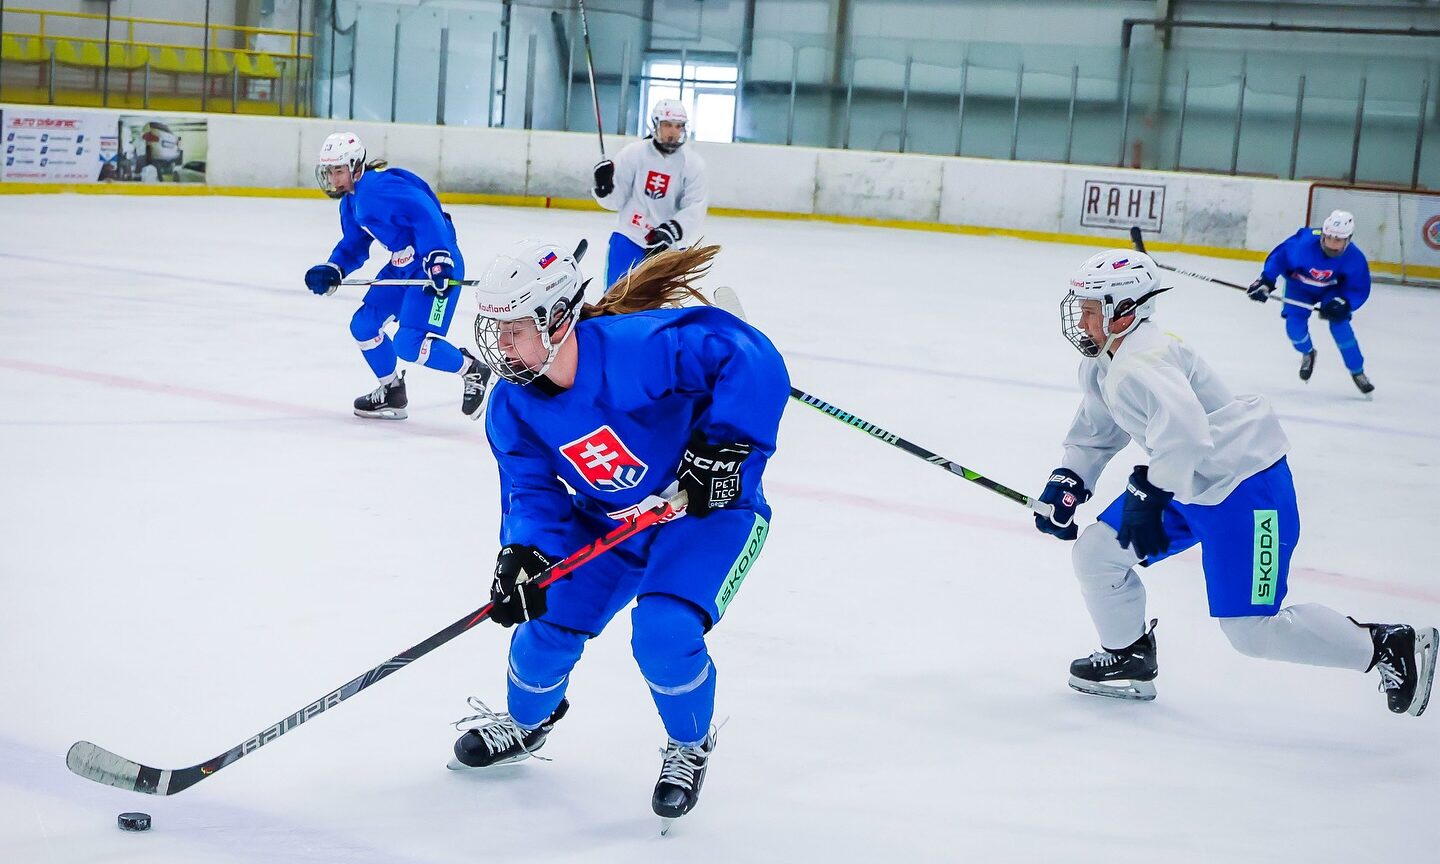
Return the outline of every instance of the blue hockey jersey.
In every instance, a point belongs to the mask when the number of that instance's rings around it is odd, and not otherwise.
[[[1370,273],[1366,257],[1353,240],[1339,256],[1328,257],[1320,246],[1321,232],[1318,228],[1304,227],[1276,247],[1265,260],[1263,276],[1273,281],[1282,276],[1286,279],[1286,296],[1308,303],[1318,303],[1335,296],[1343,296],[1349,303],[1352,310],[1357,309],[1367,300],[1371,289]]]
[[[535,385],[523,386],[504,381],[495,384],[487,411],[486,431],[500,471],[502,522],[500,544],[528,543],[554,554],[568,554],[565,541],[576,508],[594,517],[613,518],[670,486],[692,432],[697,431],[713,442],[748,442],[754,449],[742,468],[742,495],[731,507],[768,511],[759,477],[775,449],[779,422],[789,394],[789,376],[779,352],[763,334],[731,314],[707,306],[597,317],[576,323],[579,363],[573,387],[551,396]]]
[[[366,262],[372,240],[377,240],[391,255],[390,266],[404,273],[419,274],[421,262],[428,253],[440,249],[449,250],[455,262],[457,278],[461,278],[462,264],[454,230],[436,195],[422,178],[404,169],[387,168],[366,170],[356,182],[354,194],[344,195],[340,203],[340,217],[343,236],[328,259],[348,275]]]

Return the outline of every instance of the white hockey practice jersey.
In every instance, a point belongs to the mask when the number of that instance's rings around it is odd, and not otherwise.
[[[614,192],[603,198],[594,196],[600,206],[619,213],[618,231],[640,246],[646,246],[646,236],[653,227],[674,220],[682,229],[676,248],[688,248],[700,238],[708,205],[704,161],[689,143],[670,155],[660,153],[649,139],[642,139],[625,146],[615,158]]]
[[[1083,393],[1081,404],[1064,443],[1063,466],[1077,473],[1091,490],[1109,460],[1133,439],[1149,456],[1148,480],[1183,503],[1213,505],[1222,502],[1239,483],[1278,461],[1288,451],[1288,440],[1267,400],[1260,395],[1233,395],[1198,353],[1150,321],[1143,321],[1122,341],[1113,358],[1106,355],[1080,363],[1079,379]]]

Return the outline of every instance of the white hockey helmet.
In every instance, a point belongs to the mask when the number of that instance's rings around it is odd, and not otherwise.
[[[683,103],[676,99],[658,99],[652,108],[650,118],[650,131],[657,149],[666,154],[674,153],[684,144],[688,137],[688,113]],[[660,141],[658,133],[660,122],[680,123],[685,127],[678,141],[673,143]]]
[[[337,189],[329,179],[329,169],[336,166],[345,166],[350,169],[352,182],[358,180],[364,170],[366,161],[366,150],[357,135],[347,132],[337,132],[328,136],[322,145],[315,167],[315,175],[320,188],[331,198],[341,198],[345,193]]]
[[[1115,340],[1126,335],[1154,312],[1156,295],[1170,289],[1161,286],[1158,275],[1158,267],[1148,255],[1133,250],[1115,249],[1093,255],[1083,263],[1070,280],[1070,291],[1061,301],[1062,331],[1068,340],[1086,357],[1095,357],[1108,350]],[[1103,345],[1096,342],[1081,326],[1082,305],[1086,300],[1100,303],[1102,333],[1106,337]],[[1110,329],[1116,320],[1134,314],[1134,319],[1120,331]]]
[[[475,340],[482,359],[497,375],[516,384],[527,385],[546,373],[561,347],[574,331],[573,323],[581,306],[586,285],[573,254],[554,244],[524,239],[496,256],[479,278],[476,290],[478,313],[475,323]]]
[[[1321,230],[1323,235],[1336,238],[1348,240],[1353,236],[1355,224],[1353,213],[1337,209],[1331,212],[1322,223]]]

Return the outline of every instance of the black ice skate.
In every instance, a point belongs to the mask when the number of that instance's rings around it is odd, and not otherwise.
[[[1397,714],[1407,713],[1414,716],[1422,714],[1427,706],[1436,667],[1437,650],[1440,646],[1440,633],[1433,627],[1414,628],[1404,625],[1360,624],[1369,630],[1375,649],[1370,668],[1378,671],[1381,677],[1380,690],[1385,693],[1390,711]]]
[[[477,724],[464,732],[454,745],[454,759],[446,766],[452,770],[462,770],[470,768],[486,768],[523,760],[535,754],[543,745],[550,731],[568,710],[568,700],[563,699],[548,720],[534,730],[527,731],[520,728],[508,713],[495,712],[474,696],[466,700],[477,714],[455,722],[457,729],[468,723]]]
[[[488,383],[492,373],[487,365],[473,356],[465,348],[459,349],[469,365],[469,370],[462,372],[463,385],[462,412],[473,419],[479,419],[480,409],[486,394]]]
[[[1102,648],[1088,657],[1075,660],[1071,666],[1070,687],[1083,693],[1114,698],[1147,701],[1155,699],[1156,691],[1153,682],[1158,673],[1154,630],[1157,620],[1152,620],[1147,631],[1128,647],[1116,650]]]
[[[1375,388],[1363,371],[1352,373],[1352,378],[1355,384],[1362,394],[1369,395]]]
[[[697,803],[710,757],[715,747],[717,734],[713,727],[704,741],[697,745],[682,745],[672,740],[668,742],[663,754],[662,769],[652,797],[652,809],[662,820],[661,835],[667,834],[673,820],[690,812]]]
[[[388,384],[381,384],[372,392],[354,400],[354,412],[356,416],[366,418],[403,419],[408,416],[408,400],[404,378],[404,372],[400,372],[396,379]]]
[[[1313,349],[1303,355],[1299,371],[1299,378],[1303,381],[1307,381],[1312,377],[1317,351]]]

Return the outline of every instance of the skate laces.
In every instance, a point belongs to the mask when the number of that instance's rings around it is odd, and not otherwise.
[[[391,385],[382,383],[375,389],[367,397],[372,404],[380,404],[385,401],[387,388]]]
[[[1119,661],[1117,655],[1102,648],[1102,649],[1092,653],[1089,658],[1092,665],[1101,666],[1109,666],[1114,665]]]
[[[1382,692],[1399,689],[1402,685],[1401,675],[1394,667],[1390,658],[1379,660],[1376,664],[1376,668],[1381,678],[1379,689]]]
[[[661,751],[663,760],[659,782],[672,784],[693,791],[696,774],[706,766],[710,754],[714,748],[722,722],[719,727],[712,726],[708,736],[698,745],[682,745],[671,739]]]
[[[508,712],[496,712],[477,697],[472,696],[467,698],[467,704],[478,713],[453,722],[452,724],[459,732],[476,732],[491,753],[499,752],[516,745],[531,757],[544,761],[552,761],[546,757],[539,756],[528,747],[525,741],[528,731],[520,728]]]

